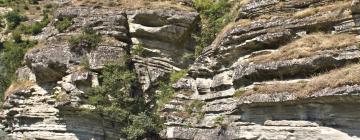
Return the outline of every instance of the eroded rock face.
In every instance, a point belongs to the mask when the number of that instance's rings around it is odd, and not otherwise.
[[[157,85],[157,81],[173,70],[179,70],[186,67],[188,65],[186,62],[182,62],[181,58],[187,53],[191,53],[194,52],[194,41],[191,37],[191,33],[194,29],[198,20],[198,14],[194,12],[177,11],[173,10],[168,11],[156,10],[148,10],[146,11],[140,10],[127,12],[128,16],[130,36],[134,47],[140,47],[144,49],[142,53],[137,55],[139,56],[133,58],[137,72],[140,77],[143,90],[146,91]]]
[[[302,84],[312,80],[317,76],[322,76],[331,70],[335,71],[353,64],[357,64],[360,52],[357,41],[339,48],[320,49],[315,51],[306,52],[304,47],[294,51],[299,57],[289,57],[287,51],[291,51],[297,47],[306,46],[306,41],[303,45],[295,46],[294,42],[316,32],[321,32],[330,35],[350,34],[354,37],[359,35],[359,19],[357,1],[336,2],[324,0],[289,1],[267,0],[262,1],[251,0],[246,4],[241,6],[237,20],[232,27],[227,29],[208,47],[203,50],[202,54],[191,67],[187,77],[181,79],[173,86],[177,91],[172,101],[167,104],[162,111],[167,127],[162,134],[163,138],[174,139],[265,139],[269,140],[292,139],[360,139],[360,134],[358,126],[359,121],[352,119],[360,117],[358,113],[359,99],[358,83],[353,79],[343,84],[335,86],[328,86],[314,90],[308,90]],[[253,60],[259,56],[275,57],[269,61]],[[295,90],[302,89],[311,92],[301,96]],[[330,79],[318,79],[317,83],[322,83]],[[293,45],[286,50],[280,48]],[[265,85],[269,90],[260,89]],[[309,87],[317,87],[316,83]],[[293,85],[286,87],[280,87],[284,85]],[[316,48],[318,44],[311,44]],[[310,12],[316,8],[316,12]],[[276,61],[275,58],[283,58]]]
[[[6,132],[15,139],[49,139],[82,140],[92,139],[101,140],[110,140],[121,139],[120,128],[112,121],[84,110],[95,109],[90,105],[86,104],[86,92],[89,88],[99,85],[98,76],[106,63],[116,63],[126,65],[129,59],[139,76],[143,91],[147,91],[167,74],[184,66],[181,62],[181,56],[185,53],[194,52],[190,35],[196,25],[198,14],[195,12],[165,9],[151,10],[120,10],[105,8],[81,7],[63,6],[54,13],[54,20],[45,28],[43,34],[36,36],[45,43],[32,49],[25,56],[25,66],[17,70],[17,81],[25,87],[17,87],[6,97],[2,114],[2,124]],[[101,41],[95,49],[74,49],[67,40],[73,36],[81,34],[83,28],[90,28],[101,35]],[[65,30],[60,32],[55,28],[56,22],[64,18],[69,18],[73,24]],[[136,45],[141,45],[147,50],[146,55],[134,54],[131,50]]]
[[[199,140],[258,139],[274,140],[303,139],[339,139],[346,140],[359,139],[360,135],[359,127],[360,87],[356,76],[345,75],[349,80],[334,87],[330,85],[300,97],[293,87],[275,91],[281,85],[291,84],[298,87],[312,80],[317,75],[325,75],[328,71],[340,69],[359,62],[360,48],[353,42],[342,44],[330,43],[338,46],[307,51],[297,50],[298,57],[256,63],[252,58],[280,52],[281,48],[309,35],[318,32],[328,35],[340,35],[359,36],[360,29],[359,1],[306,0],[302,1],[294,0],[287,1],[273,0],[251,0],[240,7],[236,23],[217,38],[212,45],[204,49],[200,57],[191,65],[188,75],[173,85],[176,92],[173,98],[161,111],[166,127],[161,134],[163,139],[195,139]],[[187,67],[189,63],[182,61],[182,56],[194,51],[194,43],[191,34],[199,21],[198,13],[190,11],[170,9],[147,9],[127,10],[99,7],[74,7],[65,5],[54,13],[54,19],[37,39],[45,40],[43,46],[31,49],[25,56],[25,66],[17,70],[17,81],[31,84],[15,90],[6,97],[1,117],[4,130],[14,139],[55,139],[78,140],[86,139],[107,140],[120,139],[120,126],[115,125],[112,121],[95,114],[82,111],[94,109],[91,105],[86,104],[85,91],[90,88],[99,85],[98,76],[106,63],[116,62],[123,64],[127,59],[131,59],[132,67],[137,72],[142,91],[146,93],[155,90],[158,83],[172,71],[176,71]],[[75,35],[79,35],[84,27],[91,28],[103,37],[97,48],[89,50],[73,50],[66,40]],[[65,17],[71,18],[73,25],[61,32],[56,30],[55,22]],[[259,87],[267,85],[273,93],[260,92]],[[315,43],[306,49],[320,47]],[[319,84],[331,79],[321,79]],[[252,94],[244,94],[252,89]],[[285,57],[281,52],[279,58]]]

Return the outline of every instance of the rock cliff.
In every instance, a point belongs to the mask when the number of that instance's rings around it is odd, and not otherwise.
[[[195,51],[196,41],[192,34],[196,32],[201,20],[198,12],[192,6],[191,1],[181,0],[171,1],[146,1],[136,0],[133,5],[125,2],[100,4],[93,1],[85,3],[69,0],[58,2],[59,7],[53,14],[53,18],[40,34],[34,37],[40,44],[27,52],[24,59],[24,66],[17,70],[15,83],[6,91],[1,118],[2,129],[12,138],[19,139],[113,140],[123,138],[118,132],[122,128],[110,119],[85,110],[95,109],[85,101],[88,88],[99,86],[99,76],[105,64],[113,62],[124,63],[129,59],[131,63],[130,68],[137,72],[139,83],[137,92],[150,94],[156,91],[160,82],[165,81],[171,72],[189,68],[187,75],[172,85],[175,95],[159,111],[165,122],[165,128],[160,134],[163,139],[201,140],[256,139],[276,140],[303,139],[360,139],[360,108],[360,63],[360,2],[355,0],[236,0],[232,3],[241,3],[238,9],[234,9],[237,15],[234,21],[228,24],[218,35],[211,45],[205,48],[194,62],[184,61],[183,57]],[[74,49],[68,40],[77,35],[81,35],[86,27],[101,35],[101,40],[95,49]],[[60,31],[56,23],[69,19],[72,25]]]
[[[198,14],[192,10],[157,8],[152,9],[123,7],[119,9],[110,7],[95,7],[91,5],[76,6],[69,1],[64,3],[53,15],[53,19],[48,26],[43,29],[43,33],[35,37],[42,43],[26,53],[24,60],[25,66],[17,70],[17,80],[7,91],[3,108],[3,118],[2,123],[5,131],[14,139],[49,139],[84,140],[89,139],[104,140],[121,139],[119,127],[113,121],[98,115],[82,110],[94,108],[86,104],[84,95],[89,88],[99,85],[99,72],[106,63],[117,62],[121,63],[130,58],[137,73],[141,85],[140,89],[145,92],[156,86],[156,82],[163,78],[173,71],[179,70],[189,64],[180,62],[184,53],[193,51],[191,33],[198,21]],[[84,28],[90,28],[101,35],[101,41],[96,49],[88,50],[83,49],[74,50],[67,40],[81,33]],[[61,31],[56,28],[57,22],[71,18],[71,26]],[[140,53],[132,50],[141,49]]]
[[[176,139],[275,139],[357,139],[360,135],[357,118],[360,114],[357,114],[359,104],[357,72],[359,53],[359,1],[307,0],[303,1],[251,0],[240,8],[235,22],[228,25],[212,44],[206,48],[191,66],[187,76],[173,85],[177,91],[173,100],[168,103],[162,111],[166,121],[167,129],[162,132],[163,138]]]

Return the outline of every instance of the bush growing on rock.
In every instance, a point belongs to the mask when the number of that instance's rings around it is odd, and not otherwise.
[[[0,47],[0,95],[2,99],[4,93],[6,89],[15,78],[15,72],[18,68],[22,66],[22,61],[25,54],[27,50],[36,44],[36,42],[28,41],[21,40],[21,35],[18,33],[13,33],[13,39],[5,42],[1,45],[4,47]]]
[[[224,120],[224,116],[221,115],[221,116],[216,117],[214,120],[215,124],[217,125],[221,125],[222,124]]]
[[[76,50],[79,49],[83,48],[88,50],[93,49],[96,47],[97,47],[101,40],[101,36],[93,30],[89,28],[85,28],[82,33],[81,35],[73,37],[70,38],[68,42],[72,48]]]
[[[19,26],[18,30],[19,30],[25,34],[36,35],[42,32],[42,29],[50,22],[48,16],[45,16],[42,20],[41,22],[36,22],[32,24],[27,26],[25,25],[23,25]]]
[[[181,62],[185,65],[192,64],[193,63],[195,58],[194,59],[194,54],[192,53],[184,53],[182,57],[181,58]]]
[[[128,139],[138,139],[138,138],[143,136],[148,137],[154,137],[150,135],[153,134],[155,134],[159,132],[161,129],[160,122],[157,122],[161,119],[156,116],[150,116],[147,114],[142,112],[137,115],[131,115],[130,117],[131,125],[128,127],[124,128],[124,130],[123,130],[127,135]]]
[[[205,103],[199,100],[195,100],[191,102],[191,104],[186,107],[186,110],[188,114],[197,113],[201,112],[202,108],[205,104]]]
[[[177,82],[179,79],[185,76],[186,76],[186,75],[188,71],[186,70],[179,70],[181,71],[173,72],[170,74],[170,82],[173,83]]]
[[[62,17],[64,18],[60,18],[55,24],[55,28],[60,32],[63,32],[67,29],[72,25],[72,19],[69,17]]]
[[[200,34],[197,35],[196,39],[198,43],[198,45],[196,48],[195,56],[199,56],[200,54],[202,49],[210,45],[215,38],[218,32],[229,22],[234,18],[230,11],[232,6],[228,0],[221,0],[217,1],[209,0],[195,0],[195,6],[198,10],[200,12],[200,16],[202,20],[201,30]]]
[[[20,15],[18,12],[13,11],[11,12],[10,12],[5,15],[4,14],[4,18],[7,20],[8,28],[8,29],[12,30],[16,28],[21,22],[22,21],[23,21],[27,18],[25,17]]]
[[[139,44],[140,45],[134,45],[131,49],[131,53],[135,55],[142,56],[146,55],[145,54],[145,50],[143,46]]]
[[[115,64],[110,64],[105,66],[100,77],[101,81],[102,81],[100,86],[92,88],[87,94],[89,103],[97,107],[95,111],[103,116],[112,120],[117,124],[122,127],[121,133],[128,139],[140,139],[146,137],[152,137],[156,136],[159,131],[161,127],[158,116],[155,113],[154,115],[152,110],[145,102],[144,95],[136,95],[133,90],[133,86],[136,85],[137,81],[136,75],[133,71],[128,69],[127,66]]]
[[[164,82],[160,82],[159,86],[158,91],[156,94],[156,101],[157,107],[158,109],[163,107],[164,105],[170,101],[173,96],[175,92],[173,88],[172,89],[171,84],[165,84]]]

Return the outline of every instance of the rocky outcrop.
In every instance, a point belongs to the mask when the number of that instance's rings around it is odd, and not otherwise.
[[[106,63],[128,64],[129,69],[136,71],[140,84],[138,92],[153,93],[160,81],[164,80],[170,72],[187,68],[191,62],[188,74],[176,82],[173,87],[176,92],[173,98],[159,110],[165,121],[166,128],[160,133],[163,139],[203,140],[254,139],[278,140],[299,139],[359,139],[360,135],[359,107],[360,78],[358,74],[360,70],[359,60],[360,56],[359,39],[360,29],[359,0],[336,1],[332,0],[257,0],[241,1],[236,20],[224,29],[210,46],[206,47],[196,61],[189,60],[196,44],[191,35],[200,19],[198,14],[192,7],[178,8],[173,5],[166,7],[162,0],[158,5],[153,1],[147,3],[148,7],[134,4],[132,8],[108,6],[103,6],[101,2],[95,6],[88,3],[66,0],[58,3],[63,5],[54,13],[54,18],[41,34],[32,38],[40,40],[41,44],[27,52],[24,61],[25,66],[17,70],[15,83],[7,91],[1,116],[1,128],[14,139],[56,139],[77,140],[87,139],[106,140],[121,139],[120,128],[112,120],[91,112],[95,107],[86,104],[86,90],[100,84],[99,76]],[[89,28],[101,35],[101,40],[95,49],[74,49],[67,40],[82,33],[85,28]],[[56,23],[65,18],[71,20],[72,25],[63,31],[56,30]],[[188,0],[179,0],[181,4],[192,5]]]
[[[76,7],[64,5],[55,12],[53,21],[44,29],[42,34],[37,36],[43,43],[27,52],[25,58],[25,66],[17,70],[17,82],[7,91],[2,116],[2,122],[4,129],[13,139],[52,139],[81,140],[89,139],[104,140],[113,140],[121,138],[120,129],[113,121],[91,112],[94,107],[86,104],[86,92],[89,88],[99,85],[98,76],[106,63],[128,64],[128,60],[132,58],[130,68],[134,68],[138,73],[140,83],[143,91],[147,91],[159,80],[165,77],[169,72],[180,70],[185,64],[180,62],[182,55],[193,51],[192,42],[190,35],[196,25],[198,15],[196,12],[166,9],[148,10],[141,9],[131,10],[126,9],[118,10],[102,7]],[[95,49],[74,49],[67,40],[82,33],[85,28],[90,28],[101,36],[101,40]],[[60,33],[56,28],[57,22],[65,18],[71,19],[72,25]],[[143,47],[145,55],[136,53],[132,50],[139,46]]]
[[[189,62],[183,62],[182,58],[184,55],[194,53],[194,41],[191,37],[192,32],[196,26],[198,14],[194,12],[190,12],[170,10],[171,11],[153,10],[141,11],[137,10],[128,12],[129,29],[131,38],[133,45],[136,49],[142,49],[141,54],[135,54],[133,50],[133,54],[138,56],[133,58],[137,72],[140,77],[143,90],[146,91],[155,86],[159,80],[171,71],[177,71],[187,66]]]
[[[162,133],[163,138],[174,139],[274,139],[359,139],[360,135],[357,118],[360,116],[357,112],[359,104],[357,75],[352,73],[351,79],[346,79],[346,71],[342,77],[336,77],[339,71],[346,69],[349,65],[358,63],[359,53],[359,19],[357,1],[335,1],[320,0],[288,1],[267,0],[263,1],[251,0],[246,4],[241,6],[237,20],[231,27],[227,27],[210,46],[204,49],[202,53],[191,66],[187,77],[181,79],[173,86],[176,90],[176,94],[170,102],[162,109],[162,114],[166,121],[167,128]],[[357,39],[348,44],[339,45],[331,36],[339,36],[347,34]],[[329,36],[327,42],[317,43],[305,39],[314,34],[321,36],[317,31]],[[345,80],[340,85],[340,80]],[[332,76],[338,80],[332,80]]]

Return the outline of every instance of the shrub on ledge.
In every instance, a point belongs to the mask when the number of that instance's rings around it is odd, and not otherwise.
[[[73,49],[77,50],[77,48],[83,48],[88,50],[93,49],[96,47],[97,47],[101,40],[101,36],[93,30],[89,28],[86,28],[81,35],[75,37],[71,37],[68,41],[68,42]]]

